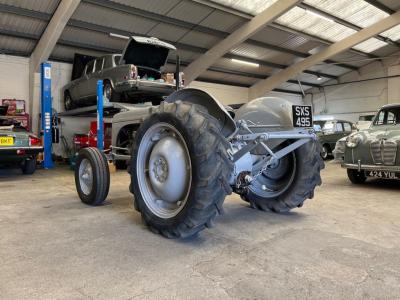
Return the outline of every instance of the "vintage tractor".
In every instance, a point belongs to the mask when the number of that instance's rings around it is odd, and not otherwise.
[[[193,89],[183,89],[172,94],[159,106],[150,108],[144,120],[132,135],[131,147],[124,149],[131,153],[129,171],[131,175],[130,191],[134,194],[134,206],[150,229],[169,238],[181,238],[191,236],[212,225],[215,217],[223,211],[222,207],[225,197],[233,192],[237,193],[254,208],[279,212],[286,212],[297,207],[301,207],[306,199],[313,197],[316,186],[321,184],[320,170],[325,166],[320,155],[320,147],[312,128],[312,112],[310,106],[296,106],[284,100],[270,97],[256,99],[242,106],[233,117],[218,101],[204,91]],[[95,148],[85,148],[80,151],[75,174],[76,187],[82,202],[91,205],[101,205],[107,196],[109,188],[109,171],[106,156]],[[125,122],[138,120],[137,112],[132,111],[123,113]]]

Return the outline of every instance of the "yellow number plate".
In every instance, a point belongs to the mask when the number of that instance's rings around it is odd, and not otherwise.
[[[12,146],[14,143],[14,138],[12,137],[0,137],[0,146]]]

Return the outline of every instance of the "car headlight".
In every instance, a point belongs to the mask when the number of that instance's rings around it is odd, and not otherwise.
[[[347,137],[346,142],[346,146],[350,148],[355,148],[363,139],[361,135],[359,134],[355,134]]]

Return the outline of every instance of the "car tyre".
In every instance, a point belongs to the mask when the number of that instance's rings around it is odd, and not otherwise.
[[[72,110],[72,109],[76,108],[76,106],[69,92],[65,92],[64,99],[64,106],[66,111]]]
[[[321,156],[323,159],[324,160],[328,160],[330,156],[330,149],[328,145],[323,145],[322,147]]]
[[[32,157],[34,158],[28,158],[24,160],[22,165],[21,167],[22,173],[26,175],[30,175],[34,173],[36,169],[36,157]]]
[[[353,169],[347,169],[347,174],[350,181],[354,184],[364,184],[367,179],[367,178],[364,171],[360,171]]]

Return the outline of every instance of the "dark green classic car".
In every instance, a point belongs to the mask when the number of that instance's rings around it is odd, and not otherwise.
[[[382,107],[376,116],[370,128],[351,134],[346,141],[344,160],[342,167],[346,168],[350,181],[354,183],[364,183],[368,177],[388,179],[400,179],[400,104],[391,104]]]
[[[318,139],[322,147],[322,151],[321,155],[324,160],[332,156],[333,151],[335,148],[336,142],[342,138],[351,134],[355,130],[355,126],[350,121],[331,119],[333,120],[320,120],[314,121],[314,129],[317,133]]]
[[[37,154],[43,151],[43,147],[41,145],[41,140],[37,137],[20,126],[19,122],[13,120],[0,115],[0,166],[16,165],[20,166],[24,174],[33,174],[36,168],[36,160]]]

